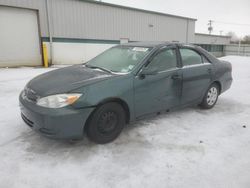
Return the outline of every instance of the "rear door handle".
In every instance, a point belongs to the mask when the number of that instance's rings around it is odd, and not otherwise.
[[[176,80],[181,80],[182,78],[180,75],[176,74],[175,74],[171,76],[171,79]]]

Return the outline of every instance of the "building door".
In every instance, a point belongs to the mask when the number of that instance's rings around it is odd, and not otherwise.
[[[26,66],[33,66],[42,65],[41,51],[40,49],[39,34],[38,25],[37,12],[32,10],[25,9],[0,6],[0,67]]]

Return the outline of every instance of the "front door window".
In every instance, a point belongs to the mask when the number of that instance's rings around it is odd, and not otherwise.
[[[150,63],[147,65],[148,69],[156,67],[159,72],[174,68],[178,67],[177,66],[176,50],[174,49],[166,49],[161,51],[155,56],[154,56]]]

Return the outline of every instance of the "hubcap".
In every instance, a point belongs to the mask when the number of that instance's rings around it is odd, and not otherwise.
[[[216,101],[217,100],[218,92],[216,87],[211,87],[208,92],[207,97],[207,101],[208,105],[212,106]]]
[[[98,129],[100,133],[104,134],[111,133],[115,128],[118,122],[118,118],[116,113],[110,111],[108,112],[104,112],[101,116],[98,121]]]

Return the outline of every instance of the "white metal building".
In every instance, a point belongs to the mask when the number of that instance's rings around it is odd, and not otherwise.
[[[84,62],[113,45],[125,42],[134,41],[177,41],[181,42],[202,44],[206,43],[204,36],[199,34],[195,35],[195,23],[196,19],[172,15],[156,12],[121,6],[101,2],[81,0],[0,0],[0,66],[9,66],[29,65],[33,66],[38,65],[42,65],[42,43],[45,42],[48,48],[50,58],[54,64],[71,64]],[[224,45],[224,38],[217,36],[218,39],[213,44]]]
[[[231,37],[230,36],[214,35],[198,33],[195,33],[195,38],[194,43],[200,46],[208,51],[212,53],[216,56],[219,57],[225,55],[225,45],[230,44]]]

